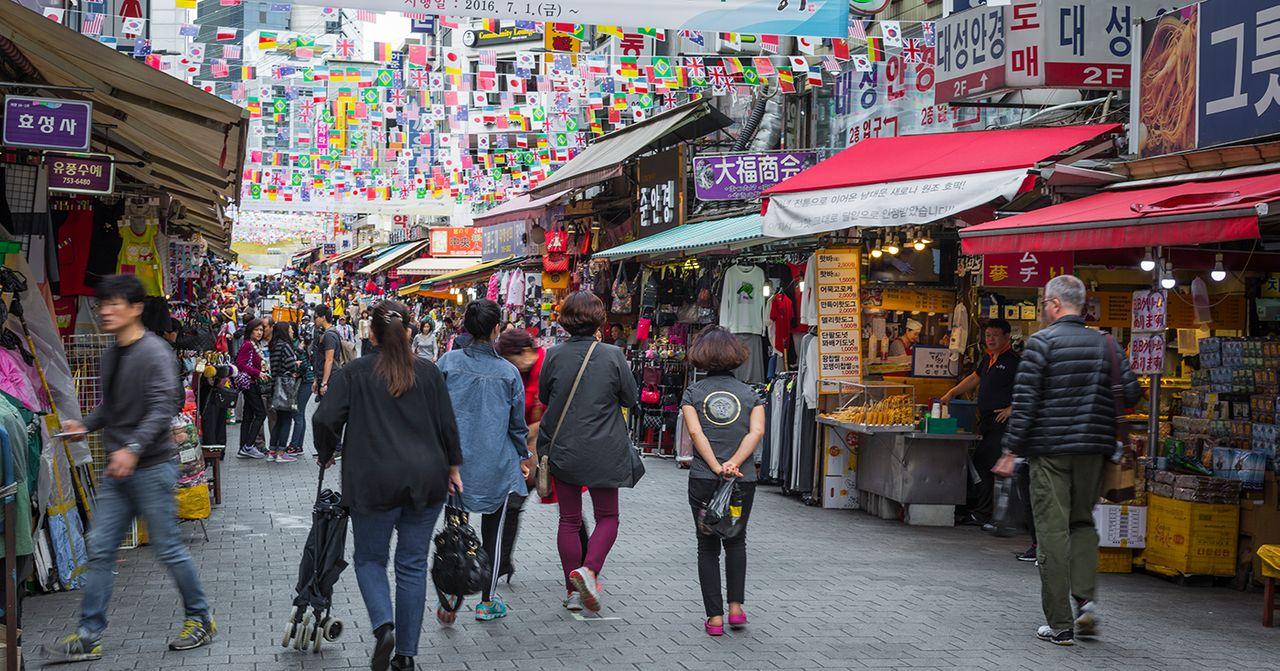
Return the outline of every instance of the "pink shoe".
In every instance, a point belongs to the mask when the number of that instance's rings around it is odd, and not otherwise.
[[[728,623],[732,629],[736,630],[744,628],[747,623],[747,617],[745,612],[737,614],[729,614],[727,619]]]
[[[714,637],[724,636],[724,625],[711,625],[709,618],[704,624],[705,630],[708,635]]]

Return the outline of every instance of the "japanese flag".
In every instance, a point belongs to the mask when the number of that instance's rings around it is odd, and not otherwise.
[[[524,78],[517,75],[506,75],[507,81],[507,88],[509,92],[522,94],[527,93],[527,82]]]
[[[44,7],[42,11],[44,17],[56,23],[62,23],[66,11],[64,8]]]
[[[790,67],[794,74],[807,76],[808,68],[808,63],[806,58],[802,56],[793,56],[789,58]]]
[[[817,39],[809,37],[796,37],[797,48],[801,53],[811,55],[815,54],[815,51]]]
[[[897,48],[902,48],[902,34],[900,22],[896,21],[879,21],[881,28],[885,46]]]

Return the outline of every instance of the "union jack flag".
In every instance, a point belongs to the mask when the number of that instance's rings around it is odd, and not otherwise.
[[[691,30],[682,30],[678,33],[680,37],[687,39],[691,42],[700,46],[705,46],[705,39],[701,31]]]
[[[335,49],[340,57],[343,59],[350,59],[354,54],[356,47],[355,42],[349,38],[343,37],[338,40],[335,44]]]
[[[315,104],[313,100],[305,99],[299,103],[298,117],[300,121],[306,122],[310,121],[315,109]]]
[[[100,35],[102,30],[104,18],[104,14],[100,13],[87,13],[84,17],[81,28],[82,34],[93,36]]]
[[[403,106],[405,102],[405,91],[397,88],[388,90],[388,102],[397,107]]]
[[[713,87],[718,88],[724,88],[730,86],[732,82],[732,76],[727,72],[725,67],[721,66],[713,66],[708,68],[709,80]]]
[[[705,79],[707,71],[702,58],[698,57],[687,57],[685,61],[686,72],[689,78],[694,79]]]
[[[928,63],[933,61],[933,49],[926,46],[923,39],[910,38],[904,41],[904,47],[901,53],[903,61],[907,63]]]
[[[429,73],[425,70],[410,70],[408,74],[411,88],[422,89],[427,88],[429,79]]]

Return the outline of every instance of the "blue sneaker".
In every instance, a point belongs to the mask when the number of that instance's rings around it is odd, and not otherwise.
[[[475,617],[477,621],[490,621],[505,617],[510,613],[506,603],[499,598],[495,598],[491,601],[483,602],[477,605],[475,613]]]

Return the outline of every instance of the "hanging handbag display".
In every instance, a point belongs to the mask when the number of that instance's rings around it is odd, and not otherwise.
[[[612,312],[616,314],[630,314],[634,308],[634,296],[635,290],[631,281],[627,278],[624,264],[619,264],[618,270],[612,286]]]
[[[661,395],[658,387],[651,385],[645,385],[641,391],[640,398],[641,403],[648,405],[657,405],[661,399]]]
[[[492,567],[487,553],[469,522],[467,512],[463,509],[461,500],[451,493],[444,510],[445,526],[434,538],[434,550],[431,566],[431,575],[441,608],[450,613],[456,612],[460,608],[465,597],[479,592],[490,584]]]
[[[563,273],[569,271],[568,238],[568,233],[562,230],[547,233],[545,243],[546,253],[543,257],[543,270],[548,273]]]
[[[558,437],[589,361],[599,341],[592,341],[578,371],[555,428],[551,440],[540,455],[537,467],[536,480],[537,491],[543,499],[549,498],[552,494],[553,488],[549,466],[549,457]]]

